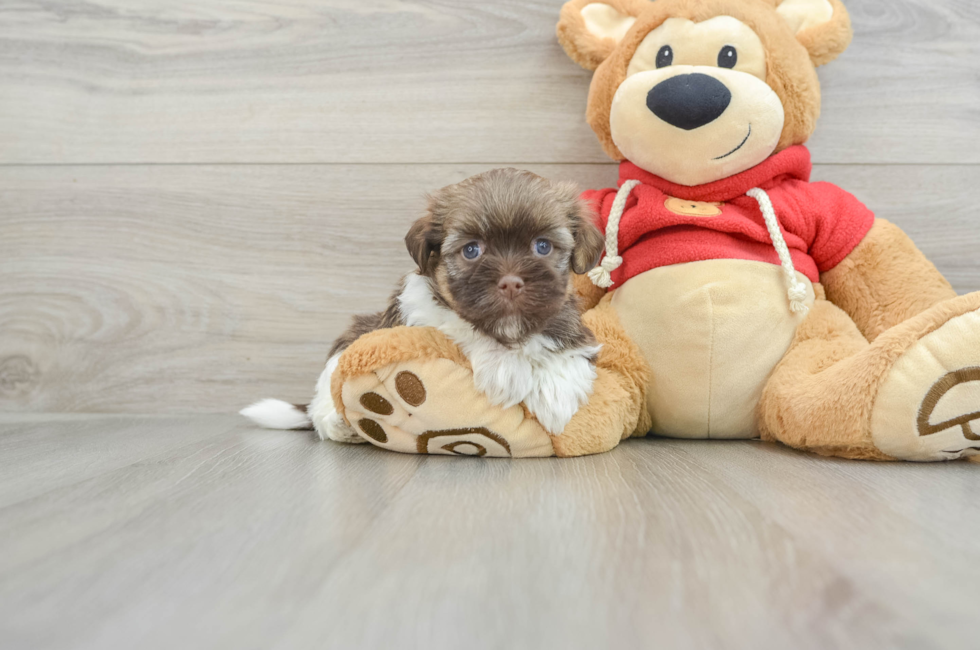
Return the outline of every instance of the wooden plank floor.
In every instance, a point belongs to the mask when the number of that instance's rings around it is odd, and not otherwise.
[[[420,648],[754,648],[976,648],[975,604],[980,596],[980,521],[975,464],[872,464],[818,458],[759,442],[632,440],[607,455],[569,460],[482,460],[397,455],[367,447],[315,442],[305,433],[258,431],[229,416],[6,416],[0,416],[0,646],[7,648]]]

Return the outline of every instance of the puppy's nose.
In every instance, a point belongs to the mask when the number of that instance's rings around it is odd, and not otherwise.
[[[524,288],[524,282],[522,278],[512,275],[502,276],[497,285],[499,290],[503,295],[512,300],[522,293]]]
[[[700,73],[678,75],[665,80],[657,85],[648,92],[646,104],[649,110],[662,120],[676,127],[686,130],[692,130],[713,122],[725,112],[732,99],[731,92],[723,83],[713,77]]]

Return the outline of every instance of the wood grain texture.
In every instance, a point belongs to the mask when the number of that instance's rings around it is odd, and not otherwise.
[[[368,448],[315,442],[303,433],[251,430],[231,419],[208,419],[217,436],[166,448],[146,445],[146,456],[126,466],[94,468],[41,493],[7,498],[16,483],[0,489],[0,646],[13,648],[84,649],[206,647],[267,648],[624,648],[657,646],[675,648],[972,648],[977,644],[972,605],[980,594],[980,514],[975,496],[975,465],[874,464],[824,459],[757,442],[634,440],[603,456],[565,460],[489,460],[405,456]],[[164,421],[176,430],[202,426],[200,419],[126,419],[86,420],[84,435],[92,445],[165,434]],[[72,463],[72,448],[40,448],[23,435],[17,456],[0,455],[0,474],[34,452],[53,457],[20,474],[20,483],[41,484],[56,478],[51,468]],[[21,425],[43,438],[51,425],[36,418]]]
[[[400,275],[413,267],[401,241],[411,221],[421,212],[423,193],[490,167],[470,165],[362,166],[156,166],[0,167],[0,332],[0,410],[75,412],[228,412],[266,395],[307,401],[332,339],[345,328],[351,315],[381,309]],[[971,198],[978,168],[959,166],[895,167],[829,166],[816,169],[816,177],[840,183],[883,216],[904,227],[961,292],[980,289],[980,232],[975,228],[977,209]],[[578,181],[585,188],[615,184],[616,167],[609,165],[531,166],[542,175]]]
[[[198,1],[146,0],[19,0],[0,4],[0,163],[268,162],[401,163],[426,162],[607,162],[583,118],[590,75],[566,59],[553,34],[562,0],[488,2],[361,0]],[[848,0],[856,31],[854,46],[841,59],[822,70],[825,115],[812,143],[816,161],[826,163],[980,163],[980,6],[973,0]]]
[[[0,507],[31,498],[146,459],[226,433],[235,424],[220,416],[199,416],[195,419],[176,422],[171,418],[143,416],[90,416],[71,414],[60,417],[49,415],[15,417],[0,412],[0,455],[3,459],[3,470],[0,474]]]

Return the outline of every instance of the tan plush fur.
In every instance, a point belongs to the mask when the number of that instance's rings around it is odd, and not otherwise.
[[[586,275],[573,275],[571,281],[573,290],[578,297],[580,310],[584,312],[595,307],[606,294],[607,290],[596,286]]]
[[[800,327],[790,350],[775,370],[765,390],[759,406],[762,438],[768,440],[777,440],[791,446],[823,454],[851,458],[885,460],[891,459],[876,449],[871,438],[871,412],[879,386],[896,360],[915,343],[955,317],[980,308],[980,292],[942,302],[882,334],[870,345],[849,316],[827,300],[818,302],[807,319]]]
[[[550,436],[556,457],[573,457],[601,453],[612,449],[617,446],[636,419],[629,396],[620,383],[616,374],[599,367],[593,387],[594,392],[588,403],[582,407],[560,436]]]
[[[630,435],[645,435],[650,429],[649,416],[642,407],[646,399],[645,391],[651,379],[651,371],[635,342],[628,336],[612,306],[611,300],[612,294],[608,294],[595,308],[584,315],[583,320],[586,326],[593,331],[602,346],[597,364],[599,368],[604,368],[616,373],[622,385],[633,401],[633,409],[638,411],[633,417],[632,429],[624,432],[624,437]]]
[[[853,36],[853,31],[849,15],[841,0],[828,0],[833,8],[833,16],[829,22],[807,29],[796,35],[797,40],[808,50],[813,65],[820,66],[831,62],[844,52],[850,44]]]
[[[466,368],[471,368],[468,360],[459,348],[447,337],[436,329],[427,327],[397,327],[389,329],[377,330],[361,336],[341,356],[337,369],[332,376],[331,389],[335,405],[341,415],[345,415],[341,397],[343,384],[347,379],[402,361],[423,359],[446,358]]]
[[[884,331],[941,302],[955,297],[956,293],[948,282],[902,230],[885,220],[879,218],[864,240],[835,268],[821,276],[828,298],[842,309],[853,319],[861,333],[872,342]]]
[[[571,0],[562,7],[556,32],[558,40],[570,58],[587,70],[594,70],[610,55],[617,45],[615,40],[608,38],[598,38],[590,34],[581,15],[581,9],[596,0]],[[622,14],[635,17],[646,8],[649,0],[609,0],[605,3],[610,5]]]

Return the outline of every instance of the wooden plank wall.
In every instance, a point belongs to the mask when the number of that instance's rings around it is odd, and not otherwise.
[[[241,0],[16,0],[0,3],[0,411],[103,412],[204,412],[233,410],[259,396],[307,399],[327,348],[352,313],[376,309],[411,263],[400,242],[409,222],[420,212],[422,193],[491,167],[512,165],[593,187],[611,185],[617,176],[582,118],[590,75],[567,60],[552,35],[561,0],[474,2],[463,0],[283,0],[260,2]],[[973,193],[980,184],[980,4],[972,0],[848,0],[856,31],[855,44],[840,60],[821,70],[825,110],[812,146],[816,177],[838,183],[908,231],[961,292],[980,289],[980,209]]]

